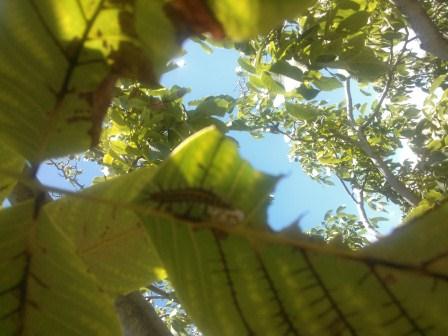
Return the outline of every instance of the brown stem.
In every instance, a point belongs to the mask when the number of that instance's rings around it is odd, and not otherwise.
[[[373,111],[368,118],[360,128],[362,131],[371,124],[374,119],[379,117],[381,110],[382,105],[390,90],[392,85],[396,69],[400,63],[407,48],[408,43],[414,39],[408,40],[409,33],[406,29],[406,39],[400,52],[397,57],[396,61],[390,68],[387,76],[387,80],[382,93],[378,102]],[[391,45],[390,54],[391,63],[393,59],[393,45]]]
[[[358,202],[358,201],[355,197],[353,192],[350,191],[348,187],[342,179],[337,175],[336,175],[343,187],[347,194],[348,194],[355,204],[359,203]]]
[[[60,162],[56,161],[50,158],[46,164],[51,165],[55,167],[58,171],[60,176],[67,180],[70,183],[75,187],[79,189],[84,189],[84,185],[79,182],[77,178],[79,174],[78,171],[77,165],[76,164],[73,168],[77,173],[73,176],[67,173],[67,172],[64,168],[70,165],[70,161],[68,160],[65,162],[60,161]]]
[[[350,87],[350,78],[348,78],[345,83],[345,90],[347,99],[347,103],[346,105],[348,121],[351,126],[353,131],[356,132],[358,139],[357,143],[360,150],[363,151],[366,156],[368,156],[379,172],[382,174],[389,186],[407,202],[412,206],[415,206],[419,203],[420,199],[399,180],[394,174],[383,159],[374,150],[369,143],[366,136],[361,128],[356,127],[355,120],[353,114],[353,108]]]
[[[365,209],[365,204],[364,193],[368,178],[368,174],[365,178],[360,190],[359,191],[359,202],[357,203],[357,207],[364,223],[366,227],[366,229],[370,229],[374,230],[375,234],[377,234],[376,228],[374,228],[369,219],[367,213]]]
[[[172,335],[159,317],[152,305],[148,303],[139,291],[135,291],[125,295],[120,296],[115,300],[116,311],[117,311],[121,321],[123,329],[123,336],[172,336]]]
[[[370,222],[367,213],[365,209],[364,195],[364,191],[365,185],[367,181],[367,176],[359,192],[359,200],[356,198],[354,192],[350,191],[350,190],[343,180],[338,176],[337,177],[341,183],[344,189],[356,205],[357,209],[365,228],[368,230],[373,230],[375,234],[377,233],[375,229]]]
[[[161,289],[154,285],[150,285],[148,288],[150,291],[155,293],[159,295],[168,300],[178,301],[174,294],[170,293],[167,292]]]

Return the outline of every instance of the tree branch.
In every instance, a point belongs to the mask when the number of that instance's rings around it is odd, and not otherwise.
[[[368,118],[360,128],[361,132],[362,131],[371,124],[374,119],[378,117],[381,110],[382,105],[390,90],[392,85],[395,73],[397,67],[400,63],[404,53],[406,51],[408,43],[414,39],[408,40],[409,33],[406,29],[406,39],[400,52],[397,57],[396,62],[390,67],[388,74],[388,78],[384,87],[383,91],[377,104],[374,110]],[[393,57],[393,43],[390,50],[390,58],[392,63]]]
[[[167,300],[172,300],[178,302],[176,296],[161,289],[156,286],[152,285],[151,284],[148,288],[150,291],[155,293]]]
[[[367,229],[371,229],[375,231],[377,234],[376,230],[371,223],[369,219],[366,211],[365,208],[364,193],[366,184],[368,179],[368,174],[365,178],[360,190],[359,191],[359,197],[358,208],[363,221],[367,227],[365,228]]]
[[[64,178],[66,180],[76,188],[80,189],[84,189],[84,185],[82,184],[78,181],[78,176],[83,172],[78,170],[77,164],[76,163],[74,167],[70,165],[70,161],[68,160],[65,162],[61,162],[63,161],[58,162],[52,159],[49,159],[47,163],[47,164],[55,167],[58,171],[60,176]],[[73,174],[70,174],[66,169],[68,166],[71,170],[72,169]]]
[[[40,207],[44,204],[53,200],[51,196],[47,191],[40,189],[41,184],[37,177],[37,172],[39,165],[33,166],[26,165],[23,169],[21,178],[19,178],[16,184],[10,194],[7,198],[10,203],[13,206],[26,201],[33,199],[35,200],[35,207]],[[36,212],[40,209],[35,209]]]
[[[115,302],[116,309],[123,327],[123,336],[172,336],[168,329],[159,317],[152,305],[146,301],[142,294],[138,290],[125,295],[119,296]]]
[[[353,110],[353,104],[351,91],[350,82],[350,77],[347,77],[345,83],[345,92],[346,100],[347,120],[348,120],[351,127],[355,132],[356,130],[356,125]]]
[[[364,190],[367,180],[367,176],[359,192],[359,200],[355,197],[355,193],[351,191],[350,190],[343,180],[337,175],[336,175],[345,190],[355,204],[358,210],[361,220],[364,224],[365,228],[368,230],[372,230],[377,234],[376,230],[375,229],[370,222],[367,213],[365,209],[364,200]]]
[[[350,79],[348,78],[345,82],[345,88],[347,100],[346,106],[348,122],[351,126],[353,131],[356,132],[358,140],[358,147],[372,162],[380,173],[382,174],[389,186],[407,202],[412,206],[416,206],[420,201],[419,197],[406,187],[394,174],[383,159],[373,149],[367,139],[362,129],[356,127],[353,111],[351,94],[350,89]]]
[[[397,66],[400,59],[400,57],[398,57],[396,63],[389,70],[388,74],[388,78],[381,94],[380,99],[375,107],[374,111],[372,112],[368,118],[361,127],[362,132],[366,127],[370,125],[374,119],[378,117],[381,110],[382,105],[389,92],[391,85],[393,81],[395,71]],[[392,62],[393,58],[393,44],[392,42],[390,49],[390,62]],[[403,47],[401,54],[403,53],[404,49]],[[406,46],[406,43],[403,45]]]
[[[408,20],[410,25],[417,35],[421,42],[421,48],[444,60],[448,60],[448,40],[443,35],[428,15],[418,0],[393,0],[393,1],[400,11],[405,15]]]
[[[359,201],[356,199],[353,193],[354,192],[351,192],[343,180],[337,175],[336,176],[340,182],[347,193],[356,205]]]

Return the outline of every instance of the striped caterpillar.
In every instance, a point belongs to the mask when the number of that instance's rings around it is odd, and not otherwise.
[[[170,212],[181,218],[197,221],[207,219],[219,223],[227,225],[236,225],[244,220],[244,213],[240,210],[236,209],[213,192],[199,187],[189,187],[181,189],[174,189],[161,191],[157,191],[150,193],[148,199],[157,204],[161,208],[165,209]]]
[[[192,187],[181,189],[176,189],[161,191],[154,192],[149,195],[149,199],[155,203],[164,204],[188,203],[195,204],[203,204],[207,205],[214,206],[225,209],[231,209],[231,206],[214,193],[205,189]]]

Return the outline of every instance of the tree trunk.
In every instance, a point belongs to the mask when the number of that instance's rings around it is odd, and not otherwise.
[[[443,36],[443,35],[431,19],[421,5],[418,0],[393,0],[398,8],[406,17],[410,25],[415,32],[421,42],[421,48],[444,60],[448,60],[448,39]]]
[[[118,313],[123,329],[123,336],[172,336],[168,329],[158,316],[154,308],[145,299],[139,291],[135,291],[125,295],[119,296],[116,300],[115,304],[117,313]]]

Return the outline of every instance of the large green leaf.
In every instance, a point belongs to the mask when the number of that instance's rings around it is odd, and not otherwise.
[[[370,15],[371,14],[365,11],[357,11],[356,13],[348,17],[342,21],[340,23],[337,29],[337,31],[342,31],[346,33],[352,33],[357,32],[366,25]]]
[[[230,0],[207,0],[207,2],[217,18],[223,26],[225,31],[230,38],[237,41],[248,39],[256,36],[256,34],[265,32],[275,26],[280,24],[286,18],[293,18],[304,12],[308,6],[313,5],[314,0],[300,0],[302,1],[290,0],[273,1],[269,0],[241,0],[237,2]]]
[[[135,213],[134,209],[126,207],[130,200],[140,194],[145,183],[152,178],[152,171],[148,169],[142,169],[133,173],[95,186],[79,194],[75,197],[67,197],[46,206],[48,215],[52,220],[75,246],[77,255],[86,265],[89,271],[99,280],[104,290],[114,295],[128,292],[148,285],[154,280],[165,276],[165,272],[160,262],[157,254],[139,218]]]
[[[386,64],[379,60],[375,55],[372,50],[366,48],[362,48],[358,51],[356,51],[354,55],[350,54],[350,53],[346,56],[341,63],[355,78],[366,81],[372,81],[376,79],[380,76],[385,74],[388,69]]]
[[[166,1],[140,0],[136,0],[135,15],[136,19],[135,26],[136,31],[142,43],[144,52],[148,57],[154,67],[153,71],[159,76],[163,71],[167,71],[166,63],[171,58],[180,52],[179,39],[173,26],[173,24],[166,15]]]
[[[293,66],[286,61],[282,60],[277,62],[271,66],[270,71],[274,73],[286,76],[293,79],[297,81],[302,81],[303,77],[303,71],[302,71],[297,67]]]
[[[76,253],[74,245],[42,208],[37,220],[34,201],[19,206],[3,210],[0,217],[0,335],[38,335],[120,335],[120,328],[114,312],[112,299],[107,295]]]
[[[329,77],[322,76],[322,77],[317,79],[312,82],[315,86],[321,90],[328,91],[334,90],[342,87],[341,83],[337,78],[333,77]]]
[[[87,1],[76,0],[60,1],[56,0],[40,1],[3,1],[0,7],[0,79],[0,140],[31,161],[38,162],[48,157],[62,155],[86,149],[97,141],[101,127],[102,120],[109,103],[116,77],[122,75],[154,82],[153,69],[141,50],[133,16],[133,7],[126,1],[101,0]],[[153,61],[159,66],[161,62],[158,58]],[[148,11],[142,13],[149,15]]]
[[[165,272],[141,222],[130,202],[153,176],[151,169],[142,169],[132,174],[97,185],[81,193],[63,198],[45,205],[39,204],[38,200],[0,211],[0,335],[48,334],[51,330],[56,335],[120,335],[120,329],[115,318],[113,300],[115,296],[149,285],[152,281],[165,276]]]
[[[211,335],[240,335],[245,334],[268,335],[399,335],[404,334],[443,335],[448,332],[446,316],[448,297],[446,285],[448,280],[447,253],[448,230],[446,221],[447,203],[401,228],[391,236],[368,248],[357,252],[312,240],[293,227],[276,234],[266,225],[265,210],[277,178],[259,173],[238,157],[235,143],[214,129],[207,129],[187,140],[156,172],[146,169],[101,184],[86,191],[40,207],[37,201],[2,210],[0,216],[0,328],[6,336],[22,329],[22,334],[52,332],[56,334],[111,335],[120,333],[113,312],[111,296],[134,288],[156,276],[159,256],[187,310],[205,333]],[[133,212],[141,217],[154,245],[146,239]]]
[[[154,181],[147,186],[139,201],[143,205],[161,210],[164,214],[141,215],[180,298],[195,321],[207,335],[282,335],[400,335],[405,334],[442,335],[448,332],[448,324],[444,315],[448,307],[446,248],[448,239],[446,217],[447,205],[430,215],[397,231],[389,238],[367,249],[356,253],[346,249],[313,241],[293,227],[282,233],[274,233],[262,222],[264,218],[254,215],[264,211],[259,207],[266,202],[275,179],[255,172],[236,156],[235,144],[214,130],[207,130],[192,138],[177,150],[155,176]]]
[[[0,207],[5,198],[10,194],[14,187],[22,171],[25,161],[22,157],[15,152],[11,150],[3,144],[0,144]]]
[[[277,2],[253,0],[236,3],[227,1],[209,1],[210,9],[204,4],[194,5],[182,1],[120,0],[63,0],[33,1],[4,1],[0,6],[0,140],[31,162],[39,162],[49,157],[61,156],[86,149],[98,141],[104,115],[110,101],[116,79],[120,77],[134,78],[154,84],[166,67],[167,61],[179,52],[181,41],[190,34],[209,31],[221,25],[214,21],[215,15],[232,39],[243,39],[271,28],[286,16],[296,15],[313,1],[296,1],[286,0]]]

